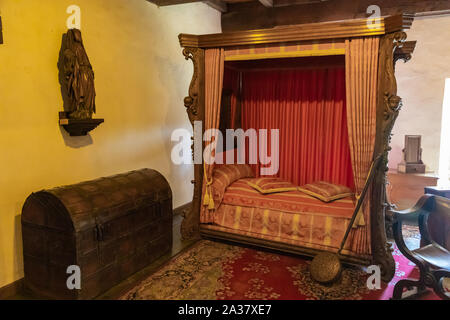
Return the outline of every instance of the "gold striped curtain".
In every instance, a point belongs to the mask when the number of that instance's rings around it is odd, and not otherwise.
[[[205,131],[209,129],[219,129],[221,100],[223,83],[224,69],[224,48],[214,48],[205,50],[205,122],[204,120]],[[213,223],[214,203],[211,188],[214,164],[207,164],[204,158],[204,176],[202,188],[202,203],[200,213],[200,223]],[[209,142],[214,144],[214,141]]]
[[[359,196],[363,189],[373,160],[375,143],[376,127],[377,85],[379,45],[379,37],[365,37],[346,40],[346,82],[347,114],[349,141],[351,156],[352,166],[355,182],[356,195]],[[360,211],[350,238],[349,237],[351,250],[358,253],[368,255],[371,253],[370,242],[370,204],[367,196]]]

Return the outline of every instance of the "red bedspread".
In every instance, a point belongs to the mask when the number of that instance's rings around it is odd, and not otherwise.
[[[214,215],[214,223],[219,226],[232,229],[236,232],[270,239],[283,242],[298,242],[309,247],[325,249],[338,248],[355,207],[354,201],[350,198],[346,198],[329,203],[325,203],[298,191],[294,191],[264,195],[255,190],[247,184],[248,179],[240,179],[229,186],[224,195],[222,203]]]

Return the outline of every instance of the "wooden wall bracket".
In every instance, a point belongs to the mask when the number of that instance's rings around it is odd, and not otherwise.
[[[59,112],[59,124],[72,136],[85,136],[91,131],[104,122],[104,119],[87,119],[83,120],[73,119],[68,118],[67,112]]]

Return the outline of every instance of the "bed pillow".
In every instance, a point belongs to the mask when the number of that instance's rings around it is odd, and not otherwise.
[[[268,194],[284,192],[293,191],[297,190],[297,186],[296,186],[289,182],[279,178],[269,177],[260,177],[262,178],[257,178],[247,182],[249,186],[250,186],[258,191],[263,194]]]
[[[214,168],[213,175],[213,182],[211,186],[212,193],[216,209],[221,203],[226,189],[226,188],[237,180],[244,178],[253,178],[254,176],[253,172],[250,166],[246,164],[234,164],[230,165],[221,165]]]
[[[353,194],[350,188],[345,186],[322,181],[312,183],[308,184],[298,187],[298,190],[302,192],[318,199],[324,202],[329,202],[351,196]]]

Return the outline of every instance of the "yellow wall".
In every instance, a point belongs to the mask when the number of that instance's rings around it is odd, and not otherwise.
[[[0,48],[0,287],[12,282],[23,276],[20,224],[21,208],[26,197],[33,191],[86,180],[146,167],[157,169],[167,177],[173,189],[175,207],[190,201],[192,193],[191,181],[193,174],[191,166],[174,166],[170,160],[171,143],[170,136],[173,129],[190,127],[183,104],[192,74],[192,65],[183,58],[177,37],[179,32],[196,33],[220,32],[220,14],[202,3],[160,8],[144,0],[0,0],[0,13],[3,23],[4,43]],[[105,123],[92,132],[90,137],[70,137],[58,126],[58,112],[62,110],[62,101],[58,79],[57,63],[62,34],[66,31],[66,9],[71,3],[81,7],[82,31],[84,43],[94,69],[97,95],[97,117],[105,119]]]

